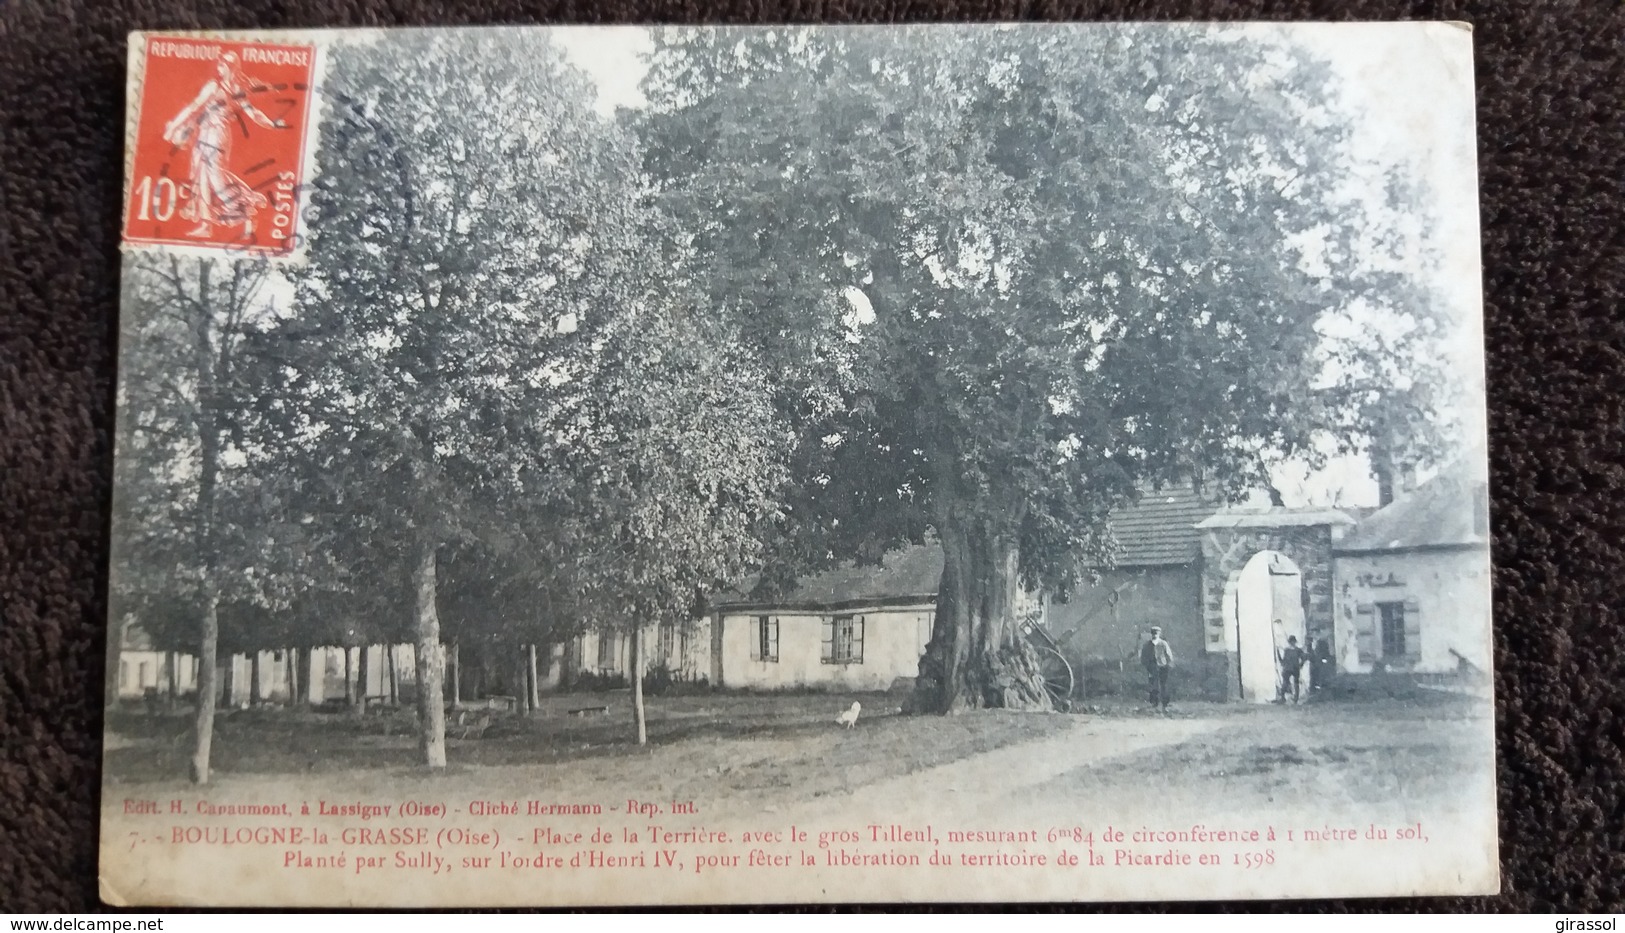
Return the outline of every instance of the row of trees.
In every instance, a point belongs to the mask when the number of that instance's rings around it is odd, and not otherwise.
[[[449,635],[545,644],[591,626],[628,632],[637,668],[642,625],[688,622],[713,594],[753,581],[763,594],[840,559],[868,559],[933,534],[946,553],[936,626],[920,671],[918,708],[1047,707],[1033,658],[1014,629],[1018,587],[1064,593],[1111,552],[1106,517],[1142,484],[1199,475],[1235,489],[1266,480],[1272,459],[1317,456],[1403,425],[1408,443],[1431,445],[1442,419],[1427,347],[1444,329],[1420,283],[1397,270],[1416,242],[1395,232],[1414,198],[1352,195],[1335,92],[1327,69],[1268,41],[1199,30],[677,30],[657,32],[641,107],[601,120],[588,82],[540,32],[413,33],[330,48],[305,266],[273,273],[262,262],[137,254],[127,259],[113,616],[137,616],[156,637],[196,646],[201,662],[193,779],[206,782],[221,632],[237,647],[415,641],[423,759],[432,768],[446,763],[438,647]],[[1381,328],[1336,327],[1356,314]]]

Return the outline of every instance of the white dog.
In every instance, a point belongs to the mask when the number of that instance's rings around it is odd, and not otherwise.
[[[858,701],[854,701],[850,708],[840,715],[836,721],[838,725],[843,725],[850,729],[854,727],[858,719],[861,709],[861,705]]]

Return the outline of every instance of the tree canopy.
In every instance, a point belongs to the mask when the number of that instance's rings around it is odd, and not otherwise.
[[[1430,423],[1425,341],[1438,332],[1437,309],[1385,259],[1400,243],[1383,206],[1348,194],[1345,128],[1328,69],[1263,38],[1192,28],[1036,30],[802,30],[663,31],[646,88],[645,162],[667,206],[696,241],[694,276],[780,373],[791,398],[839,398],[801,411],[792,567],[822,555],[871,556],[935,529],[949,551],[934,647],[955,659],[951,683],[926,685],[928,708],[1005,704],[988,663],[974,685],[961,676],[965,640],[981,640],[980,657],[1011,648],[1009,597],[1016,582],[1063,593],[1110,551],[1104,518],[1141,484],[1197,477],[1231,491],[1266,483],[1272,458],[1324,456],[1324,439],[1356,449],[1383,413],[1414,412]],[[1333,324],[1358,304],[1365,318],[1390,322],[1382,332],[1340,335]]]

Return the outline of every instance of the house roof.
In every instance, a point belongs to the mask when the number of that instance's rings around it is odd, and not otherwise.
[[[1488,546],[1488,524],[1487,480],[1474,476],[1472,471],[1453,466],[1366,518],[1333,548],[1340,553],[1362,553],[1435,547]]]
[[[935,543],[907,547],[888,553],[880,565],[847,565],[803,578],[793,591],[773,600],[752,600],[739,593],[724,594],[717,599],[714,607],[727,611],[762,608],[842,608],[861,605],[928,603],[935,601],[944,562],[941,546]],[[1159,490],[1144,488],[1138,502],[1113,512],[1110,519],[1118,547],[1116,567],[1145,567],[1189,564],[1200,556],[1200,537],[1195,525],[1214,512],[1219,500],[1197,492],[1191,484]]]
[[[1189,564],[1200,556],[1200,539],[1196,525],[1215,512],[1221,503],[1216,497],[1198,492],[1192,483],[1160,489],[1142,488],[1139,500],[1134,504],[1114,511],[1108,518],[1118,547],[1115,565],[1119,567],[1145,567]]]
[[[879,565],[848,564],[801,579],[793,591],[771,600],[750,600],[738,594],[726,594],[717,600],[716,609],[731,610],[763,607],[778,608],[838,608],[859,605],[927,603],[934,601],[939,586],[944,560],[940,546],[934,543],[907,547],[888,553]]]

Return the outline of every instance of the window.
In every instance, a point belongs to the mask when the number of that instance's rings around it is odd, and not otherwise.
[[[825,619],[821,658],[824,663],[845,664],[858,664],[863,663],[864,619],[850,615],[840,615]]]
[[[144,687],[148,685],[148,670],[149,666],[147,662],[140,662],[138,665],[138,677],[137,686]]]
[[[1381,656],[1386,659],[1395,659],[1407,657],[1407,638],[1405,604],[1392,602],[1377,604],[1380,620],[1380,633]]]
[[[125,661],[121,661],[119,671],[119,683],[121,687],[129,686],[129,662]]]
[[[778,662],[778,620],[764,615],[756,618],[755,658],[762,661],[771,662]]]
[[[600,669],[612,669],[617,665],[616,637],[611,634],[600,634],[598,642],[598,657],[597,664]]]
[[[654,663],[658,666],[675,667],[676,626],[670,623],[665,623],[660,625],[657,635],[657,656]]]

